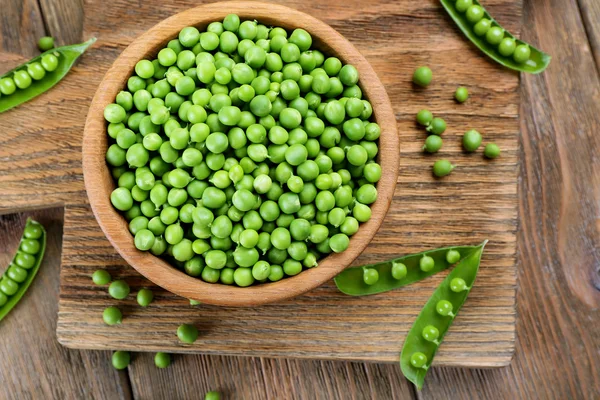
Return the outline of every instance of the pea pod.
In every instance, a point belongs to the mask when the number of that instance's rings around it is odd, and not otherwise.
[[[6,73],[0,77],[0,91],[3,86],[4,88],[0,94],[0,113],[22,104],[47,91],[63,79],[79,56],[84,53],[86,49],[94,43],[97,39],[93,38],[86,42],[79,44],[71,45],[55,48],[45,52],[38,56]],[[20,74],[29,80],[26,87],[22,83],[23,89],[15,85],[15,80]],[[32,66],[38,67],[35,70]]]
[[[46,246],[46,233],[42,225],[28,218],[24,231],[19,248],[13,260],[5,272],[0,280],[0,321],[4,318],[21,299],[37,274],[43,258]]]
[[[468,7],[465,11],[457,9],[457,0],[440,0],[441,3],[451,17],[467,38],[469,38],[478,48],[488,56],[500,64],[508,68],[518,71],[536,74],[543,72],[547,67],[551,60],[551,56],[532,46],[516,38],[510,33],[503,29],[504,33],[504,38],[509,38],[514,40],[517,48],[522,45],[527,47],[530,52],[530,56],[515,60],[513,54],[503,55],[499,50],[499,46],[488,42],[485,32],[494,27],[502,28],[481,5],[478,0],[473,0],[471,7],[480,7],[477,12],[470,12]],[[486,22],[482,28],[476,27],[484,20],[489,20],[489,24]]]
[[[405,377],[416,385],[418,389],[422,388],[426,374],[439,347],[445,335],[466,299],[475,281],[484,247],[487,241],[485,241],[467,254],[438,287],[425,305],[408,333],[404,343],[400,358],[400,366]]]
[[[374,264],[357,267],[348,268],[333,279],[341,292],[348,295],[359,296],[381,293],[405,286],[424,279],[448,268],[451,264],[447,259],[448,252],[452,251],[456,251],[460,253],[461,258],[478,248],[477,246],[455,246],[442,248],[405,256],[396,259]],[[370,285],[365,282],[365,270],[368,275],[371,270],[376,270],[378,278],[375,283]],[[404,270],[401,264],[406,267],[404,276],[400,279],[393,278],[392,269],[400,267]],[[433,268],[421,268],[420,263],[424,256],[433,258]],[[394,271],[397,277],[404,275],[399,271]]]

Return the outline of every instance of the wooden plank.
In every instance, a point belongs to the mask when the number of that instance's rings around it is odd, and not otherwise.
[[[586,36],[589,42],[590,48],[595,59],[597,70],[600,71],[600,26],[597,21],[600,21],[600,2],[593,0],[578,0],[579,8],[581,12],[581,17],[584,23]]]
[[[597,350],[600,339],[600,319],[598,273],[600,232],[593,218],[599,214],[600,200],[596,155],[600,149],[600,139],[593,132],[600,130],[600,81],[575,1],[563,2],[545,0],[527,2],[523,37],[552,54],[554,58],[548,70],[541,76],[524,75],[522,85],[522,144],[519,188],[521,224],[518,237],[519,271],[517,346],[515,357],[509,368],[492,370],[471,370],[447,368],[433,368],[420,397],[428,399],[472,399],[475,393],[482,398],[594,399],[600,397],[600,355]]]
[[[30,216],[44,225],[48,231],[47,248],[43,263],[33,283],[26,294],[19,303],[0,324],[0,359],[7,360],[0,369],[0,382],[2,382],[2,398],[9,399],[42,398],[70,399],[81,398],[97,398],[124,399],[129,398],[129,387],[125,373],[115,371],[110,362],[110,351],[94,352],[65,349],[54,339],[58,304],[59,277],[63,211],[62,207],[19,214],[0,215],[0,265],[5,266],[11,261],[18,246],[27,217]]]
[[[456,244],[474,244],[488,237],[491,241],[476,288],[437,358],[438,365],[496,366],[509,364],[514,349],[515,287],[516,172],[519,94],[517,76],[490,62],[462,38],[437,3],[426,5],[405,2],[365,4],[355,2],[331,7],[324,1],[307,4],[297,1],[289,5],[315,14],[347,36],[372,64],[393,100],[402,142],[402,165],[393,207],[381,231],[358,262],[371,262],[435,247]],[[61,85],[36,101],[8,113],[0,122],[5,129],[3,154],[9,162],[0,165],[0,182],[6,189],[0,196],[0,208],[29,207],[36,204],[67,203],[58,337],[67,346],[145,350],[198,351],[213,354],[239,354],[249,339],[256,343],[244,355],[383,361],[395,362],[404,336],[428,296],[444,276],[440,276],[399,291],[365,299],[348,298],[338,293],[330,283],[297,300],[249,310],[210,307],[190,308],[185,301],[157,289],[157,300],[149,310],[138,310],[132,297],[122,303],[129,319],[119,328],[106,328],[99,317],[102,309],[112,303],[104,289],[92,287],[89,277],[96,268],[107,268],[116,276],[125,277],[135,289],[148,285],[118,257],[97,226],[88,207],[82,183],[79,151],[83,117],[96,84],[123,47],[152,24],[192,3],[143,3],[138,11],[147,18],[130,18],[125,26],[120,18],[128,12],[126,4],[116,3],[109,11],[101,2],[92,1],[86,4],[86,35],[98,35],[99,41]],[[420,150],[425,134],[413,122],[415,113],[424,106],[446,119],[449,125],[441,155],[457,163],[459,168],[445,180],[437,181],[431,177],[430,167],[436,157],[423,156]],[[471,128],[477,128],[503,148],[503,157],[490,163],[479,155],[465,155],[460,148],[460,134]],[[182,347],[173,336],[178,323],[196,321],[207,335],[194,347]],[[437,80],[428,90],[415,91],[409,81],[414,67],[426,63],[432,67]],[[451,99],[456,86],[467,83],[472,93],[470,101],[460,106]],[[520,2],[496,2],[507,14],[520,15]],[[49,124],[48,107],[56,117]],[[27,118],[27,125],[12,123]],[[157,328],[149,333],[148,324]]]
[[[413,391],[396,366],[342,362],[210,356],[194,355],[174,355],[172,365],[167,369],[159,369],[154,366],[153,359],[154,354],[142,353],[135,354],[129,369],[132,389],[135,398],[146,399],[163,399],[167,398],[188,399],[202,398],[203,394],[210,390],[219,390],[228,399],[262,400],[267,399],[373,399],[408,398],[412,397]]]
[[[38,54],[37,43],[38,39],[46,34],[42,16],[37,0],[2,0],[0,16],[0,52],[10,52],[18,54],[23,57],[23,61]],[[0,69],[0,76],[4,73],[5,68],[4,64]],[[9,64],[7,70],[13,67]]]
[[[55,39],[55,42],[57,46],[79,43],[82,41],[81,35],[83,30],[84,14],[84,9],[83,0],[39,0],[40,6],[46,27]]]

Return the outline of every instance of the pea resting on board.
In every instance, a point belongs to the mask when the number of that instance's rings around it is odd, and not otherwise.
[[[416,385],[418,389],[422,388],[426,374],[439,347],[445,335],[465,301],[475,281],[484,247],[488,241],[484,242],[469,252],[451,272],[439,286],[425,305],[408,333],[403,346],[400,358],[400,365],[404,376]]]
[[[22,104],[47,91],[63,79],[79,56],[84,53],[86,49],[96,41],[95,37],[86,42],[79,44],[64,46],[48,50],[40,55],[4,74],[0,76],[0,113]]]
[[[42,225],[28,218],[24,231],[17,253],[0,280],[0,320],[2,320],[14,307],[24,295],[37,273],[44,255],[46,244],[46,233]]]
[[[384,292],[408,285],[426,278],[446,269],[478,248],[480,246],[455,246],[431,250],[400,257],[396,259],[379,263],[357,267],[347,268],[333,279],[339,290],[345,294],[356,296],[370,295]],[[376,274],[379,279],[373,279]]]
[[[516,38],[510,33],[501,27],[480,4],[478,0],[439,0],[451,17],[464,34],[468,38],[485,54],[503,66],[514,70],[536,74],[543,72],[551,62],[551,56],[532,46]]]

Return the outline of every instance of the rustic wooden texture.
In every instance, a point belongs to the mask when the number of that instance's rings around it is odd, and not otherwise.
[[[129,386],[126,374],[115,371],[110,364],[110,352],[94,352],[66,349],[57,342],[55,334],[58,305],[60,254],[61,250],[63,207],[40,211],[0,216],[0,264],[3,269],[13,258],[19,243],[27,217],[30,216],[44,225],[48,232],[47,247],[43,263],[33,283],[17,306],[0,322],[0,382],[2,382],[2,399],[32,399],[36,398],[59,399],[104,398],[118,399],[129,398]]]
[[[518,114],[518,76],[492,64],[458,34],[452,25],[431,23],[437,19],[446,20],[443,10],[433,1],[425,6],[407,2],[383,3],[376,7],[356,2],[325,10],[325,2],[309,5],[299,2],[287,4],[319,16],[347,37],[368,59],[384,84],[393,103],[402,142],[402,166],[392,208],[381,231],[357,263],[378,261],[389,257],[452,244],[475,244],[487,238],[491,240],[476,287],[436,359],[438,365],[497,366],[509,364],[514,346],[516,190]],[[396,362],[403,338],[424,302],[444,276],[438,276],[400,291],[361,299],[344,297],[329,283],[295,300],[248,310],[204,306],[189,308],[187,301],[157,289],[157,301],[147,310],[136,308],[133,296],[122,302],[111,301],[104,288],[92,287],[89,277],[96,268],[107,267],[114,275],[128,280],[135,290],[148,284],[118,257],[95,223],[80,186],[80,175],[74,174],[67,188],[54,186],[52,198],[66,203],[62,290],[58,332],[59,340],[68,347],[113,348],[265,356],[384,361]],[[119,52],[138,35],[166,16],[186,8],[192,4],[143,4],[138,12],[144,13],[145,19],[132,19],[122,31],[119,19],[131,4],[117,1],[108,10],[99,2],[91,2],[86,5],[85,36],[97,35],[99,40],[93,51],[87,53],[70,81],[79,84],[77,93],[89,95]],[[414,114],[425,106],[448,121],[450,128],[445,134],[446,144],[440,155],[457,163],[458,169],[445,180],[434,180],[430,168],[436,156],[423,157],[420,147],[426,134],[414,124]],[[480,129],[488,139],[497,142],[504,150],[502,158],[492,162],[484,160],[481,153],[465,155],[460,148],[460,134],[473,127]],[[409,80],[415,67],[427,62],[436,73],[437,81],[428,90],[415,90]],[[174,334],[177,325],[183,322],[196,323],[205,334],[193,347],[179,344]],[[126,311],[127,323],[115,328],[104,327],[99,312],[109,304],[121,304]],[[469,84],[473,96],[467,104],[459,105],[452,101],[453,90],[460,84]],[[18,202],[21,183],[16,179],[10,183],[10,192]],[[519,15],[520,3],[505,4],[505,13]],[[471,67],[466,71],[455,56],[459,51]],[[432,44],[428,50],[435,51],[435,57],[422,50],[423,39]],[[81,127],[80,120],[72,120],[73,126]],[[148,332],[148,323],[156,329]],[[75,73],[85,74],[80,80]],[[517,29],[517,22],[508,28]]]
[[[236,1],[226,5],[210,4],[187,10],[165,20],[135,40],[115,61],[101,82],[92,101],[86,122],[82,147],[84,179],[89,201],[98,223],[113,246],[128,264],[154,283],[175,294],[207,304],[226,306],[253,306],[275,303],[292,298],[316,288],[337,275],[362,253],[382,224],[392,200],[398,176],[399,146],[395,117],[387,93],[370,65],[349,41],[320,20],[291,8],[259,2]],[[371,217],[351,239],[347,250],[338,254],[334,253],[319,262],[319,268],[313,268],[293,277],[276,282],[243,288],[230,285],[208,283],[180,271],[163,259],[137,249],[132,241],[128,221],[111,205],[110,196],[116,185],[106,164],[106,152],[110,144],[106,133],[107,125],[103,112],[106,106],[114,102],[117,95],[126,85],[137,62],[141,59],[158,53],[172,37],[176,37],[181,30],[190,25],[204,27],[216,20],[221,21],[230,13],[235,13],[243,20],[259,20],[268,25],[277,24],[290,31],[299,27],[311,32],[313,47],[336,55],[343,63],[355,66],[360,75],[363,95],[370,100],[373,110],[373,120],[382,128],[377,159],[383,170],[381,178],[377,183],[378,198],[371,206]]]
[[[600,2],[593,0],[578,0],[578,2],[584,24],[585,33],[589,42],[589,46],[595,59],[597,71],[600,71],[600,24],[597,22],[600,21]],[[571,8],[574,5],[570,4]]]
[[[475,394],[483,398],[593,399],[600,398],[600,269],[600,231],[597,217],[600,213],[600,185],[597,154],[600,149],[600,139],[596,133],[600,127],[600,78],[585,35],[591,28],[578,12],[576,1],[528,0],[525,7],[524,39],[536,43],[554,56],[553,63],[542,76],[523,76],[521,92],[523,96],[522,106],[519,199],[520,228],[518,236],[518,257],[519,287],[517,299],[517,346],[514,360],[509,368],[492,370],[468,370],[434,368],[420,397],[428,399],[471,399]]]
[[[2,0],[0,11],[0,52],[9,52],[16,53],[24,58],[34,56],[40,53],[37,47],[37,41],[40,37],[45,35],[43,19],[37,0]]]
[[[205,392],[211,390],[218,390],[228,399],[260,400],[265,399],[371,399],[376,400],[403,399],[413,397],[413,389],[406,380],[399,376],[399,369],[394,365],[306,360],[278,360],[274,359],[187,355],[174,355],[172,366],[167,370],[156,369],[153,364],[153,354],[138,354],[129,368],[134,397],[142,399],[163,399],[167,398],[188,399],[196,399]],[[199,374],[189,374],[196,370]]]
[[[521,88],[523,96],[520,152],[519,185],[520,214],[518,264],[519,275],[517,341],[516,355],[509,368],[479,369],[433,368],[420,398],[600,398],[597,367],[600,362],[598,353],[580,350],[599,344],[598,310],[577,299],[578,289],[572,290],[565,281],[566,273],[598,265],[597,259],[582,264],[571,262],[572,248],[558,247],[559,226],[563,227],[562,236],[587,245],[592,255],[600,235],[593,227],[599,195],[585,179],[594,175],[585,169],[598,163],[589,155],[599,150],[594,134],[600,126],[597,77],[589,66],[591,54],[582,31],[581,18],[586,22],[586,14],[581,15],[574,2],[526,0],[523,38],[538,44],[555,57],[547,72],[537,77],[524,76]],[[340,362],[266,360],[260,364],[253,358],[220,357],[193,355],[176,357],[173,369],[157,372],[151,365],[151,356],[136,357],[129,370],[133,393],[139,398],[152,398],[155,391],[167,395],[180,392],[184,374],[190,392],[184,394],[197,399],[207,387],[214,389],[224,387],[231,399],[266,393],[263,385],[251,377],[270,369],[286,371],[269,380],[269,398],[309,399],[300,387],[315,384],[308,380],[326,368],[327,391],[318,392],[313,398],[331,398],[330,393],[340,393],[340,399],[379,398],[409,399],[410,394],[396,364],[349,364],[350,380],[362,383],[358,391],[351,390]],[[73,149],[78,147],[82,123],[67,122],[68,110],[60,107],[60,97],[47,94],[36,99],[37,108],[21,113],[17,109],[0,116],[3,133],[0,137],[0,186],[14,188],[20,178],[37,185],[61,184],[61,192],[51,199],[40,187],[41,198],[30,195],[26,184],[19,186],[20,194],[10,196],[2,191],[2,211],[64,202],[69,198],[68,185],[76,184],[75,196],[81,191],[82,182],[76,178],[77,159]],[[1,370],[12,368],[15,376],[35,382],[46,374],[56,376],[57,385],[71,385],[57,372],[12,363],[13,357],[21,357],[32,349],[20,347],[16,337],[0,359]],[[84,364],[97,381],[110,372],[101,372],[108,356],[105,352],[81,352],[89,357]],[[7,53],[9,47],[17,53],[36,50],[18,46],[18,38],[11,37],[12,43],[3,42],[0,57],[4,69],[25,57]],[[486,6],[515,32],[521,20],[504,11],[504,2],[486,1]],[[587,206],[588,223],[562,217],[564,210]],[[430,13],[431,5],[414,4],[413,10],[428,24],[440,23]],[[51,161],[20,150],[35,142],[42,147],[40,151],[55,151]],[[51,129],[35,117],[35,112],[61,113],[51,119],[60,127]],[[9,18],[0,25],[2,32],[20,30],[22,21]],[[136,5],[136,17],[152,14],[151,4],[144,2]],[[49,398],[38,386],[19,398]],[[389,18],[390,5],[373,4],[372,15],[381,10],[382,18]],[[370,394],[364,396],[364,379],[356,370],[368,369]],[[302,8],[319,17],[327,7],[308,5]],[[58,346],[44,349],[44,356],[52,359],[63,350]],[[84,83],[84,90],[95,90],[85,85],[84,70],[77,68],[71,73]],[[59,254],[47,252],[46,263],[58,264]],[[9,165],[21,168],[21,177],[8,176]],[[19,219],[8,227],[19,233],[25,219]],[[15,311],[23,319],[32,307],[21,307]],[[340,31],[351,21],[330,21]],[[86,108],[70,100],[77,113],[85,114]],[[393,17],[404,23],[411,16],[397,13]],[[20,130],[25,121],[34,126],[34,131]],[[71,379],[85,386],[87,379],[70,375]],[[58,269],[46,268],[47,273],[57,279]],[[585,28],[588,34],[593,30],[588,16]],[[585,293],[590,279],[579,281]],[[82,102],[89,102],[89,94],[76,97]],[[566,235],[564,228],[572,225],[576,229]],[[582,11],[586,2],[593,6],[596,2],[580,0]],[[68,81],[58,87],[75,89]],[[227,373],[210,369],[214,365],[222,367]],[[230,393],[231,388],[243,388],[243,392]],[[589,151],[578,153],[580,146],[589,147]],[[35,322],[42,320],[44,316],[35,314]],[[576,194],[583,184],[589,189]],[[69,358],[80,351],[68,350]],[[453,29],[451,22],[446,20],[446,29]],[[37,336],[52,335],[37,330]],[[573,178],[580,186],[568,185]],[[555,17],[560,16],[560,25],[555,25]],[[297,375],[293,384],[288,374]],[[0,14],[4,18],[6,0]],[[151,24],[161,19],[155,14]],[[144,374],[152,374],[153,379],[144,378]],[[570,106],[571,97],[579,100]],[[563,79],[569,90],[564,92]],[[262,371],[262,364],[271,366]],[[120,49],[128,43],[123,39]],[[571,152],[572,159],[563,156]]]
[[[491,238],[476,287],[436,359],[437,365],[496,366],[509,364],[514,349],[516,192],[518,113],[518,76],[490,62],[460,36],[437,3],[402,2],[371,4],[352,2],[332,8],[325,1],[308,4],[298,1],[286,4],[317,16],[348,38],[371,63],[386,88],[394,106],[402,146],[400,176],[392,208],[379,234],[357,262],[361,263],[382,260],[388,257],[451,244],[472,244]],[[157,301],[147,310],[136,308],[133,296],[121,303],[110,300],[105,289],[92,286],[90,276],[96,268],[105,268],[130,282],[135,290],[149,284],[123,262],[98,228],[88,206],[81,175],[81,131],[91,95],[114,59],[134,38],[166,16],[195,5],[191,3],[141,3],[135,14],[145,16],[122,23],[121,17],[132,11],[130,2],[118,1],[107,7],[101,1],[86,2],[85,38],[95,35],[100,39],[58,87],[32,102],[1,116],[4,163],[0,164],[0,210],[66,203],[61,296],[58,330],[59,341],[69,346],[94,348],[169,349],[176,351],[287,357],[396,361],[402,340],[426,299],[443,278],[443,274],[402,290],[362,299],[344,297],[329,283],[295,300],[248,310],[204,306],[189,308],[187,301],[157,289]],[[420,148],[426,134],[414,124],[414,114],[426,106],[449,123],[441,156],[458,164],[456,171],[445,180],[434,180],[429,169],[437,156],[423,156]],[[460,135],[469,128],[477,128],[503,148],[503,156],[495,161],[484,160],[480,153],[467,155],[460,150]],[[179,344],[174,334],[178,323],[196,322],[205,334],[193,347]],[[409,82],[413,69],[420,64],[430,64],[437,78],[428,90],[415,90]],[[107,328],[101,321],[101,310],[109,304],[122,304],[128,322],[116,328]],[[451,96],[458,84],[469,84],[472,98],[464,105],[454,103]],[[503,6],[500,15],[520,15],[520,2],[494,2]],[[518,19],[506,27],[517,32]]]

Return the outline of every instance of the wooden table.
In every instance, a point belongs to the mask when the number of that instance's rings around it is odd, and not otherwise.
[[[490,370],[433,368],[423,391],[418,393],[402,378],[396,365],[205,356],[179,356],[168,370],[156,370],[149,354],[140,354],[127,372],[115,372],[110,365],[110,353],[66,350],[55,341],[55,334],[63,209],[59,208],[8,214],[0,218],[0,266],[7,263],[18,239],[18,233],[27,215],[33,215],[50,227],[50,241],[45,265],[30,293],[11,317],[0,325],[0,381],[8,398],[194,398],[209,389],[220,389],[232,398],[324,398],[474,398],[592,398],[600,396],[600,295],[599,254],[600,177],[596,152],[600,149],[600,141],[597,132],[600,127],[600,25],[600,4],[593,0],[565,1],[525,1],[522,37],[536,43],[554,56],[553,65],[542,76],[523,76],[522,89],[519,198],[518,267],[519,274],[517,344],[515,359],[509,368]],[[0,51],[14,54],[15,60],[35,54],[34,42],[42,34],[52,34],[62,43],[78,42],[81,37],[83,6],[78,0],[4,0],[0,13]],[[501,12],[502,2],[496,1],[487,8],[509,26],[518,26]],[[9,132],[3,132],[2,144],[6,150],[18,145]],[[0,150],[0,159],[6,163],[20,162],[16,158]],[[130,4],[133,13],[140,15],[150,10],[142,5]],[[23,169],[23,180],[31,179],[28,170]],[[40,135],[44,133],[43,120],[39,120]],[[382,18],[389,16],[382,2]],[[64,146],[80,146],[67,142]],[[46,179],[53,179],[50,170]],[[436,7],[436,1],[426,6]]]

